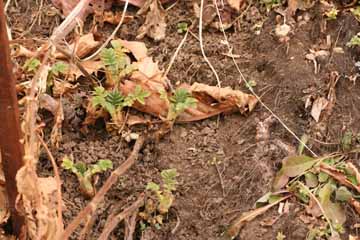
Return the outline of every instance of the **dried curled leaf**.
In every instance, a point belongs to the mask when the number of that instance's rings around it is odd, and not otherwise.
[[[145,22],[139,29],[137,39],[141,39],[145,37],[145,35],[146,35],[152,38],[156,41],[157,41],[161,40],[165,38],[166,25],[167,25],[165,20],[166,16],[166,13],[161,4],[158,0],[147,0],[142,8],[142,9],[139,10],[139,14],[143,14],[147,11],[147,14]]]

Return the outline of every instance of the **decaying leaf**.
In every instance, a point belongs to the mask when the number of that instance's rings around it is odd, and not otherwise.
[[[81,64],[86,71],[90,74],[96,74],[99,70],[103,68],[104,66],[102,62],[98,60],[89,60],[87,61],[81,63]],[[83,72],[79,70],[79,68],[74,64],[70,64],[69,73],[70,77],[69,80],[77,80],[79,77],[84,76]]]
[[[53,95],[54,97],[58,97],[62,96],[67,93],[74,89],[79,85],[77,84],[74,85],[66,81],[62,81],[54,80],[53,82],[54,84],[52,89],[53,91]]]
[[[70,52],[75,54],[76,57],[81,58],[85,57],[86,56],[93,51],[101,44],[100,42],[95,40],[93,34],[89,33],[82,36],[73,43],[68,46]],[[66,58],[66,56],[60,52],[55,52],[54,57],[57,59],[61,59]]]
[[[152,38],[156,41],[157,41],[161,40],[165,38],[166,24],[166,13],[161,4],[158,0],[147,0],[144,5],[139,11],[138,14],[142,15],[146,13],[147,12],[145,23],[139,28],[137,39],[141,39],[146,35]]]
[[[287,13],[289,16],[294,16],[297,10],[298,9],[302,10],[306,10],[313,7],[315,5],[316,1],[308,0],[288,0],[288,4]]]
[[[233,8],[239,12],[240,10],[240,8],[244,1],[242,0],[227,0],[228,4]]]
[[[278,190],[285,186],[287,184],[289,177],[295,177],[303,173],[309,169],[313,167],[313,165],[319,161],[320,160],[316,159],[303,155],[299,155],[301,156],[292,156],[288,157],[283,160],[283,164],[281,169],[277,174],[274,181],[273,186],[273,190]]]
[[[274,206],[290,197],[292,195],[288,195],[283,197],[276,201],[263,207],[247,212],[244,213],[232,223],[225,233],[224,239],[228,240],[233,239],[239,234],[239,232],[246,223],[251,221],[257,217],[257,216],[261,215],[267,211]]]
[[[320,117],[321,113],[327,106],[329,102],[328,100],[323,97],[320,97],[315,100],[312,106],[311,112],[311,116],[313,117],[316,122],[319,122]]]
[[[53,177],[43,178],[39,178],[31,168],[27,164],[18,171],[16,178],[17,186],[19,193],[16,204],[17,210],[25,216],[25,223],[30,239],[44,239],[51,240],[56,238],[63,229],[63,226],[59,226],[58,222],[56,193],[57,185],[55,180]]]
[[[140,61],[145,58],[148,57],[147,52],[148,52],[146,47],[145,43],[138,41],[130,41],[118,39],[114,41],[119,41],[120,44],[127,49],[133,54],[137,61]]]
[[[321,163],[320,166],[320,170],[325,173],[329,175],[339,182],[343,185],[353,189],[357,191],[358,192],[360,192],[360,185],[356,185],[349,180],[341,170],[336,169],[336,168],[323,163]]]

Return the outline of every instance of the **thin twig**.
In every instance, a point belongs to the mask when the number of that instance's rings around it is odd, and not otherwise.
[[[92,214],[92,215],[87,217],[87,220],[84,227],[81,232],[78,240],[85,240],[87,236],[94,224],[97,216],[96,214]]]
[[[96,194],[91,201],[70,223],[66,228],[62,235],[60,239],[67,240],[70,236],[87,216],[92,213],[97,209],[98,205],[103,199],[105,195],[122,174],[124,174],[135,162],[138,156],[138,154],[143,145],[145,140],[145,136],[140,136],[136,141],[133,149],[130,155],[124,163],[114,170],[104,184]]]
[[[142,206],[144,205],[144,194],[141,194],[140,196],[132,205],[125,209],[120,213],[107,220],[107,224],[105,226],[103,231],[99,237],[98,240],[106,240],[110,237],[109,236],[114,229],[122,220],[131,215],[131,214]]]
[[[97,51],[88,57],[84,59],[81,59],[81,61],[85,61],[90,60],[99,54],[102,50],[104,48],[108,45],[110,41],[114,39],[114,38],[121,26],[125,18],[125,16],[129,2],[129,0],[126,0],[125,3],[123,12],[121,18],[120,22],[118,24],[114,30],[104,43],[103,43]]]
[[[61,184],[61,180],[56,161],[52,154],[47,145],[40,135],[39,134],[37,135],[39,140],[43,146],[52,164],[55,178],[57,186],[57,211],[58,219],[57,217],[58,222],[57,223],[59,227],[60,225],[60,229],[63,229],[62,209],[62,201]]]
[[[221,87],[221,83],[218,75],[215,69],[207,57],[204,50],[202,34],[203,22],[203,16],[204,0],[201,0],[200,12],[199,25],[199,38],[201,51],[205,61],[206,61],[210,68],[214,74],[216,78],[218,87],[220,88]]]
[[[266,110],[270,112],[270,114],[274,116],[287,131],[300,143],[304,145],[304,146],[313,156],[318,157],[318,155],[305,143],[283,122],[281,118],[274,113],[261,99],[255,92],[253,88],[249,88],[250,92],[256,97],[259,102]],[[231,51],[231,47],[226,34],[224,28],[219,10],[218,8],[217,1],[214,1],[215,6],[218,17],[219,18],[220,28],[224,36],[225,42],[228,48],[233,61],[236,68],[239,73],[242,80],[249,86],[249,83],[244,76],[237,63]]]
[[[224,184],[221,172],[220,171],[217,163],[215,161],[215,164],[214,164],[219,177],[220,183],[222,190],[222,194],[224,198],[225,196],[225,191]]]

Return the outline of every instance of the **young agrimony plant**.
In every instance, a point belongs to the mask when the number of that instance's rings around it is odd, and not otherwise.
[[[69,157],[65,156],[63,160],[61,167],[65,169],[70,171],[76,175],[80,185],[80,190],[85,196],[90,197],[94,196],[95,194],[95,189],[93,185],[92,179],[94,175],[103,172],[107,171],[108,169],[112,169],[113,167],[112,161],[107,159],[103,160],[99,160],[97,163],[88,165],[82,162],[80,162],[74,163]]]

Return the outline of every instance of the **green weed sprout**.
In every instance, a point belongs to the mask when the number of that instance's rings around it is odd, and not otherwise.
[[[170,106],[168,111],[167,120],[171,122],[174,122],[177,117],[183,112],[187,109],[192,107],[196,107],[197,100],[185,89],[184,88],[180,88],[175,90],[174,94],[169,98],[165,90],[161,91],[160,92],[160,98],[164,100],[169,103]]]
[[[173,192],[175,191],[178,184],[176,178],[178,175],[176,169],[169,169],[161,171],[161,185],[153,182],[149,182],[146,187],[146,191],[147,190],[154,194],[156,198],[155,202],[151,199],[148,200],[145,207],[145,211],[140,213],[140,216],[149,223],[158,226],[162,224],[163,215],[167,213],[172,205],[175,197],[174,198]]]
[[[346,46],[351,47],[353,47],[360,46],[360,39],[359,32],[358,34],[352,37],[350,41],[346,44]]]
[[[103,87],[96,87],[94,93],[92,100],[92,103],[94,107],[100,106],[108,112],[115,121],[118,113],[121,112],[124,107],[129,107],[133,105],[135,101],[145,105],[145,98],[151,95],[149,92],[142,89],[141,86],[137,85],[134,91],[126,96],[122,95],[122,93],[116,90],[110,91],[105,90]]]
[[[125,54],[126,50],[122,46],[118,40],[113,40],[111,43],[112,47],[110,48],[104,48],[100,54],[100,57],[103,64],[104,64],[107,77],[108,81],[113,84],[113,83],[117,84],[119,81],[120,77],[125,76],[131,73],[135,68],[131,63],[130,58]]]
[[[99,160],[96,164],[86,165],[85,163],[81,162],[74,163],[69,157],[65,156],[63,160],[61,167],[65,169],[70,171],[76,175],[78,179],[80,186],[80,190],[85,196],[89,197],[93,197],[95,194],[95,189],[93,185],[92,178],[95,174],[107,171],[108,169],[112,169],[113,165],[111,160]]]
[[[264,4],[267,10],[268,11],[272,10],[271,9],[276,7],[280,5],[281,3],[281,1],[279,0],[261,0],[261,3]]]
[[[40,60],[39,60],[35,58],[31,58],[26,60],[23,66],[23,69],[27,72],[35,72],[39,67],[41,63]]]
[[[337,8],[333,8],[329,10],[330,11],[325,12],[325,16],[326,16],[328,20],[336,20],[339,10],[335,9]]]
[[[177,32],[181,34],[185,33],[186,31],[187,33],[188,28],[188,24],[185,22],[181,22],[177,24]]]

